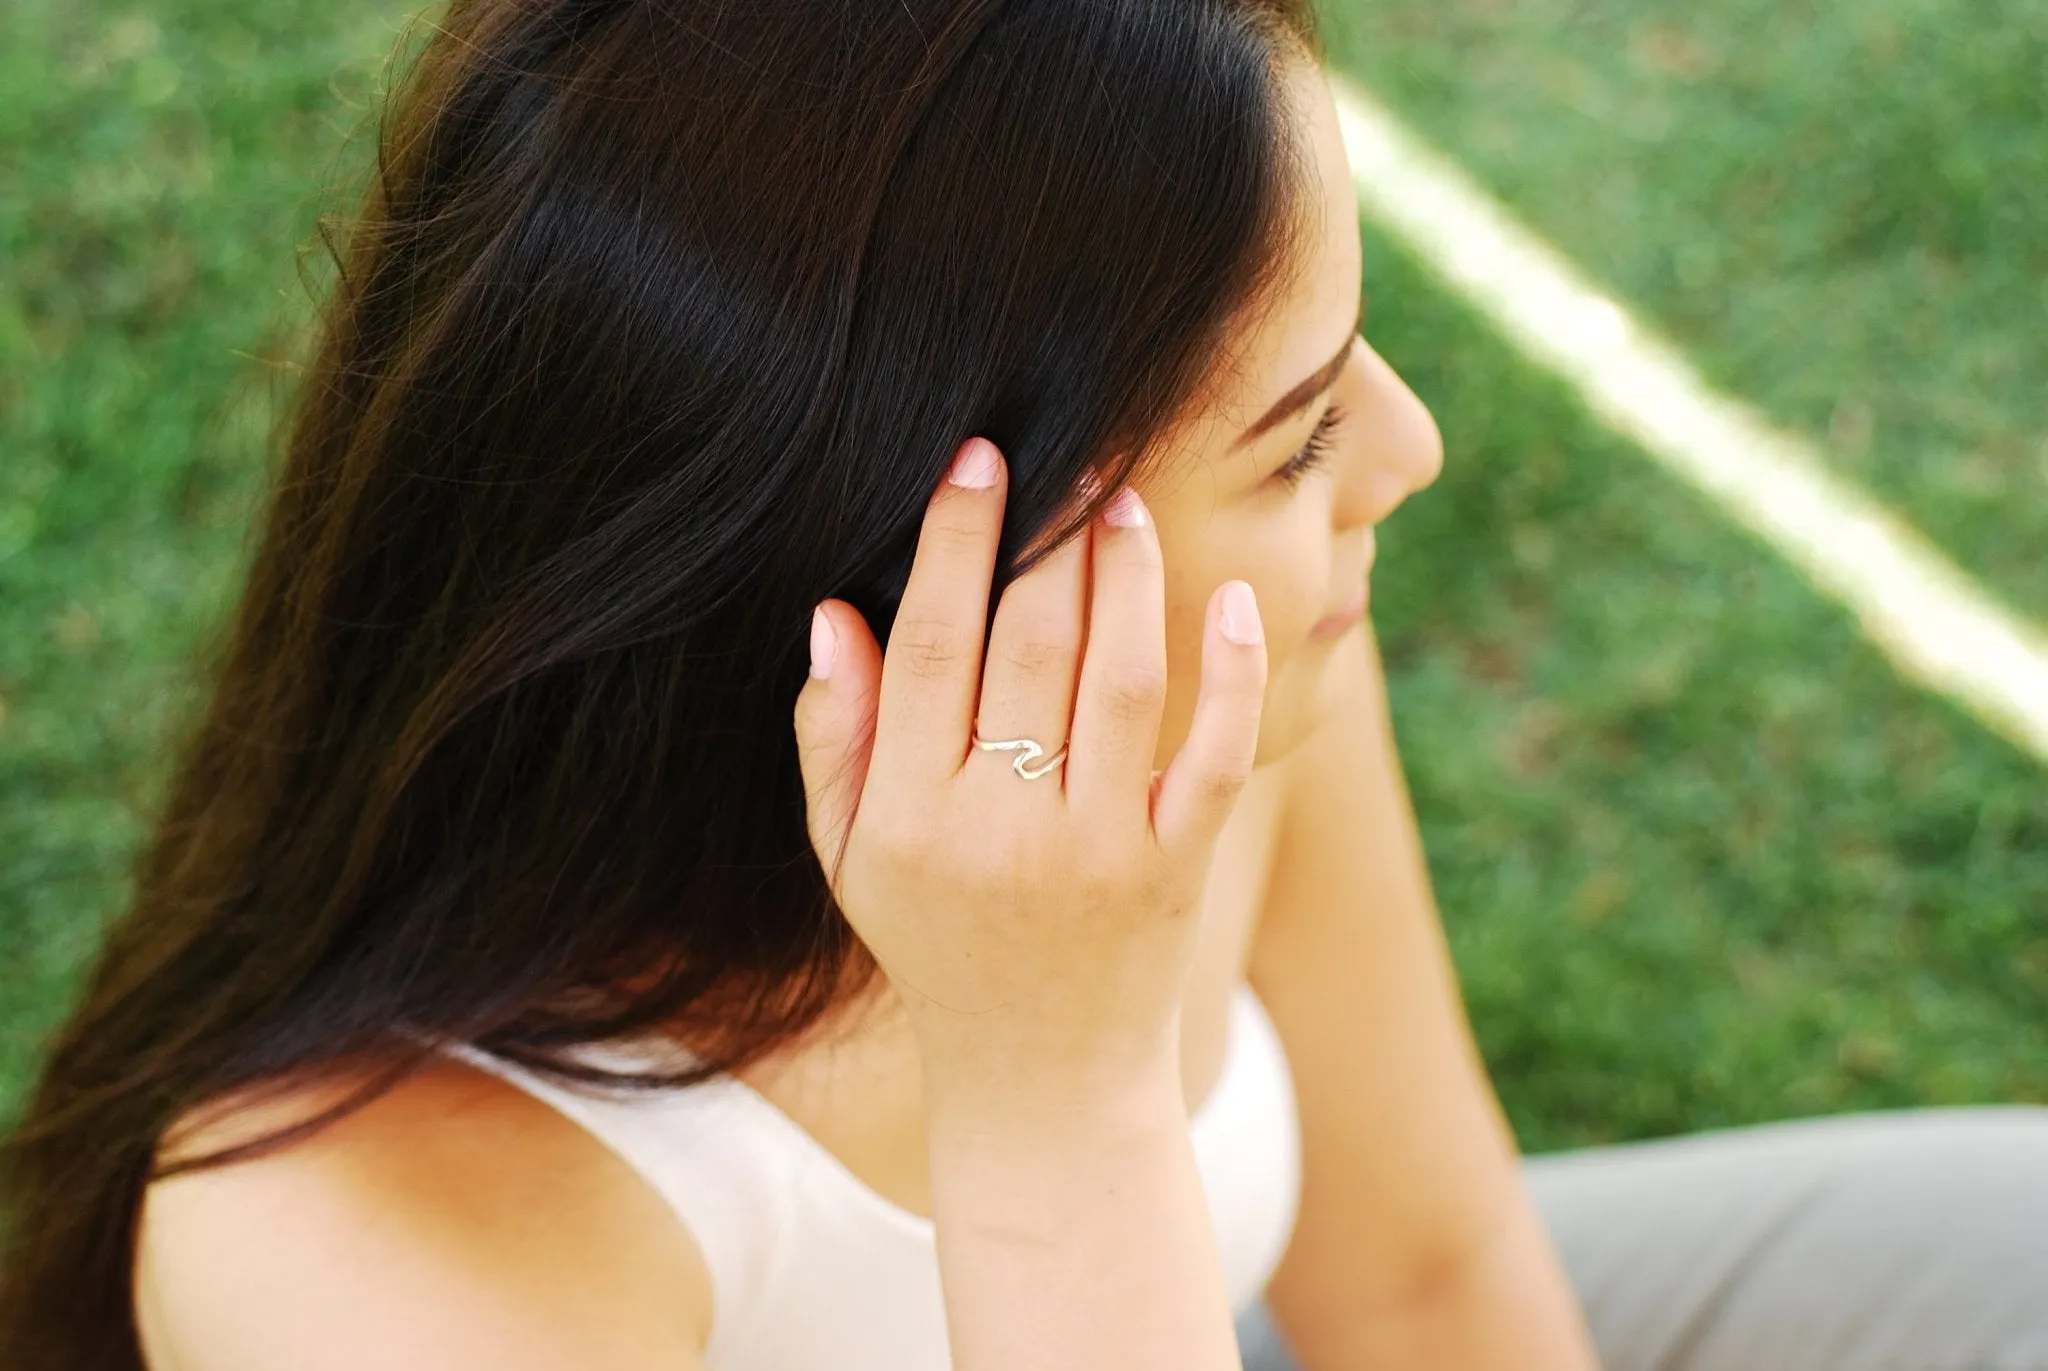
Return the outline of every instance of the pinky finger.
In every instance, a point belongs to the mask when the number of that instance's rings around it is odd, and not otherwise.
[[[1200,691],[1187,737],[1166,770],[1154,783],[1153,828],[1163,851],[1205,862],[1252,770],[1255,761],[1267,673],[1267,656],[1256,600],[1248,583],[1230,580],[1212,596],[1206,613]]]

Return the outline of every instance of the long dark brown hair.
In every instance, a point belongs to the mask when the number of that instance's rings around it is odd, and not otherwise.
[[[1316,53],[1308,0],[453,0],[406,67],[381,124],[376,172],[344,245],[264,513],[244,594],[207,667],[211,694],[178,753],[134,889],[4,1151],[0,1366],[45,1371],[140,1367],[128,1289],[139,1203],[169,1126],[203,1103],[346,1071],[356,1105],[455,1040],[573,1079],[577,1045],[687,1026],[700,1066],[669,1085],[740,1066],[801,1031],[875,972],[835,908],[809,838],[792,722],[812,605],[839,595],[886,637],[929,493],[966,435],[992,437],[1013,469],[996,589],[1092,517],[1070,497],[1090,467],[1112,492],[1226,357],[1228,337],[1296,255],[1304,165],[1281,85],[1282,58]],[[332,1110],[258,1146],[277,1146],[334,1117]]]

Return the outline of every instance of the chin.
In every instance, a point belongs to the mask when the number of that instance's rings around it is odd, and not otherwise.
[[[1310,664],[1298,657],[1291,660],[1288,677],[1281,690],[1269,692],[1261,714],[1258,749],[1254,761],[1254,770],[1282,760],[1294,751],[1311,734],[1327,708],[1322,699],[1324,692],[1316,687],[1320,671],[1300,669]]]
[[[1347,703],[1351,676],[1344,664],[1349,655],[1359,651],[1366,624],[1362,616],[1341,633],[1323,639],[1305,639],[1283,666],[1283,678],[1276,689],[1270,689],[1261,716],[1259,747],[1254,769],[1284,758],[1313,734],[1319,725]]]

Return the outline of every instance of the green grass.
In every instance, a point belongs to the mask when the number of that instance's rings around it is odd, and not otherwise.
[[[2048,1097],[2048,789],[2038,764],[1893,676],[1844,614],[1627,445],[1606,434],[1376,233],[1366,236],[1374,339],[1439,414],[1450,451],[1444,479],[1386,527],[1374,594],[1409,772],[1447,922],[1485,1048],[1525,1144],[1546,1147],[1860,1107]],[[266,353],[306,308],[296,255],[403,15],[393,4],[167,0],[127,11],[93,0],[17,0],[0,12],[0,721],[0,1113],[13,1098],[103,919],[122,904],[126,864],[145,826],[164,734],[193,696],[182,667],[233,595],[267,418]],[[1958,560],[2037,615],[2048,609],[2048,462],[2042,314],[2048,228],[2041,87],[2048,7],[2008,0],[1944,25],[1931,2],[1832,0],[1783,12],[1746,0],[1706,6],[1331,0],[1335,56],[1460,157],[1525,217],[1689,348],[1717,382],[1831,444],[1844,469],[1925,526]]]
[[[1449,454],[1443,479],[1387,525],[1374,591],[1404,755],[1441,902],[1484,1048],[1526,1147],[1597,1141],[1845,1109],[2048,1097],[2048,800],[2039,768],[1952,708],[1902,685],[1845,614],[1622,442],[1603,433],[1383,242],[1368,236],[1381,345],[1441,417]]]
[[[1827,445],[1836,468],[1911,515],[1952,557],[2032,616],[2048,618],[2048,207],[2048,0],[1709,0],[1328,0],[1332,54],[1532,225],[1669,334],[1720,385]]]
[[[2048,787],[2039,768],[1940,702],[1899,686],[1842,614],[1628,447],[1601,435],[1382,243],[1373,254],[1379,341],[1440,414],[1451,452],[1445,482],[1390,527],[1376,592],[1425,839],[1481,1036],[1525,1143],[1588,1141],[1847,1108],[2048,1098]],[[2038,0],[1652,3],[1648,0],[1338,0],[1328,6],[1332,57],[1693,357],[1714,382],[1823,444],[1836,468],[1904,512],[1961,564],[2027,613],[2048,611],[2048,5]]]
[[[191,0],[142,8],[51,0],[12,0],[0,9],[0,1105],[12,1099],[103,918],[121,902],[126,865],[142,833],[163,733],[192,693],[180,667],[231,596],[268,421],[269,372],[251,361],[308,311],[296,248],[313,241],[314,213],[396,32],[400,7],[283,0]]]

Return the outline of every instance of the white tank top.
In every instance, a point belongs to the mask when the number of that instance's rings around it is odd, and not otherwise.
[[[673,1209],[704,1253],[713,1287],[714,1311],[704,1365],[714,1371],[949,1371],[951,1366],[933,1223],[881,1197],[765,1097],[734,1077],[722,1075],[696,1086],[627,1096],[566,1089],[471,1048],[453,1054],[514,1084],[578,1123],[636,1170]],[[1299,1195],[1299,1134],[1292,1079],[1281,1043],[1257,995],[1242,981],[1234,988],[1224,1070],[1189,1123],[1233,1309],[1240,1314],[1261,1295],[1291,1236]]]

